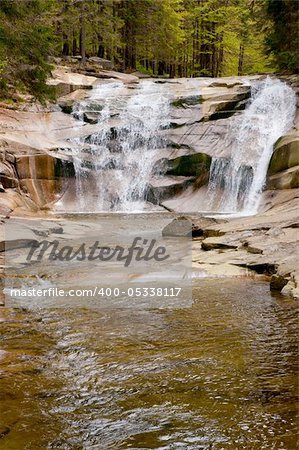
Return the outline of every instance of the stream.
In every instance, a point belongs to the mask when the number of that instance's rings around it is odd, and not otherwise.
[[[193,304],[190,308],[165,310],[100,309],[45,309],[37,311],[3,308],[1,314],[0,386],[2,409],[0,432],[0,450],[31,449],[186,449],[205,449],[292,450],[296,448],[298,369],[297,300],[270,294],[268,284],[251,280],[217,280],[217,291],[213,280],[204,279],[195,281],[193,289]]]

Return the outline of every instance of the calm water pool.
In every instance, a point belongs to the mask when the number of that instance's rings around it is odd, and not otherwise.
[[[69,309],[30,311],[1,308],[0,396],[1,400],[0,435],[0,448],[4,450],[21,449],[189,449],[257,449],[294,450],[298,443],[296,434],[298,414],[297,404],[298,386],[298,301],[270,293],[268,284],[251,280],[205,279],[197,281],[193,289],[194,304],[191,308],[172,310],[141,310],[123,309],[107,310]]]

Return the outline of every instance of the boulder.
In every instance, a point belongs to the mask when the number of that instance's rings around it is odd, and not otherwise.
[[[16,170],[18,175],[19,183],[22,192],[28,194],[33,202],[39,207],[43,207],[47,204],[57,200],[62,195],[63,191],[67,186],[67,178],[75,176],[73,164],[74,163],[55,158],[47,154],[37,154],[35,155],[24,155],[16,157]]]
[[[101,70],[93,74],[94,76],[95,77],[103,79],[114,79],[119,81],[125,84],[138,83],[139,83],[139,79],[138,77],[131,74],[127,74],[109,70]],[[96,84],[100,83],[99,79]]]
[[[83,116],[83,120],[87,123],[93,124],[97,124],[99,120],[99,113],[95,112],[84,112]]]
[[[215,120],[229,118],[237,112],[245,109],[248,100],[248,96],[247,98],[242,100],[223,101],[208,101],[203,104],[203,116],[205,121],[210,120]]]
[[[88,91],[87,91],[83,89],[78,89],[66,95],[59,98],[58,98],[57,102],[60,107],[64,113],[71,114],[73,109],[74,104],[83,100],[87,98],[88,96]]]
[[[91,89],[97,80],[97,78],[88,75],[88,76],[79,73],[75,73],[69,72],[64,67],[59,67],[52,71],[52,78],[47,81],[48,85],[56,87],[56,91],[59,96],[63,96],[68,94],[76,90],[81,89]]]
[[[209,177],[209,172],[211,161],[211,157],[204,153],[195,153],[197,154],[186,155],[178,157],[174,159],[168,159],[167,164],[166,174],[169,175],[195,177],[203,176],[207,182]]]
[[[44,206],[57,200],[62,194],[62,190],[64,182],[62,178],[56,180],[52,179],[24,179],[20,180],[20,186],[23,192],[29,193],[30,197],[35,204],[40,208]]]
[[[222,222],[221,219],[210,218],[208,217],[201,216],[199,217],[192,217],[192,236],[195,237],[200,237],[205,235],[206,229],[210,226],[212,226],[221,222]]]
[[[184,237],[191,237],[192,235],[192,223],[188,218],[184,217],[180,217],[176,218],[170,223],[163,228],[162,233],[163,236]]]
[[[270,285],[270,289],[272,290],[276,290],[281,291],[288,282],[290,278],[290,276],[283,276],[278,274],[274,274],[271,276]]]
[[[95,57],[96,56],[88,58],[88,63],[92,63],[97,65],[103,69],[108,70],[112,70],[113,68],[113,64],[111,60],[103,59],[105,58]]]
[[[64,161],[58,158],[56,158],[48,154],[37,154],[35,155],[24,155],[16,157],[16,169],[19,179],[39,179],[54,180],[61,177],[73,177],[75,174],[74,170],[73,163],[69,161]]]
[[[267,189],[290,189],[299,188],[299,165],[295,166],[281,172],[279,172],[274,175],[268,177],[267,180]]]
[[[153,178],[150,183],[147,192],[146,199],[152,203],[159,204],[160,202],[173,197],[179,194],[194,182],[194,177],[172,176],[164,177],[166,176],[162,176],[157,178]]]
[[[29,211],[36,212],[38,209],[34,202],[26,196],[12,189],[8,189],[5,193],[0,193],[0,215],[6,216],[10,214],[17,209],[21,209]]]
[[[280,172],[284,171],[297,165],[299,165],[299,134],[297,130],[293,132],[288,134],[279,139],[274,146],[274,150],[270,161],[267,176],[269,177]]]

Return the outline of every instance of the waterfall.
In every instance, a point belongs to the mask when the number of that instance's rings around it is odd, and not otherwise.
[[[161,91],[162,87],[152,81],[145,81],[137,86],[133,86],[129,89],[121,83],[110,83],[94,88],[89,99],[77,103],[73,109],[73,115],[78,121],[78,130],[82,129],[84,134],[72,140],[72,151],[74,166],[76,174],[76,194],[75,205],[81,211],[129,211],[142,210],[145,205],[144,197],[150,178],[153,165],[157,158],[157,150],[161,147],[162,141],[159,135],[159,129],[168,125],[169,101]],[[83,131],[92,126],[92,132],[88,135]],[[90,121],[93,125],[89,125],[85,122]]]
[[[252,88],[252,98],[244,113],[237,117],[233,118],[229,134],[224,145],[231,145],[231,158],[213,158],[210,173],[210,177],[208,189],[208,197],[211,208],[220,212],[250,215],[257,213],[261,193],[265,183],[268,165],[273,151],[273,144],[292,127],[296,106],[296,98],[294,92],[286,83],[268,77],[263,81],[257,82]]]

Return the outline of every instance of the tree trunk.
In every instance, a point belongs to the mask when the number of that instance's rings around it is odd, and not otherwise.
[[[77,54],[77,40],[76,35],[74,30],[73,29],[73,34],[72,49],[72,54],[75,55]]]
[[[84,4],[82,1],[81,5],[80,24],[80,48],[81,60],[84,64],[86,61],[86,42],[85,25],[84,8]]]
[[[63,35],[63,44],[62,55],[64,56],[68,56],[69,54],[69,46],[68,37],[64,32]]]
[[[220,77],[222,76],[223,68],[224,52],[224,47],[222,42],[219,51],[218,69],[218,76]]]
[[[238,76],[241,76],[243,73],[244,54],[244,46],[241,42],[240,46],[239,55],[238,72]]]
[[[177,64],[174,63],[170,64],[169,77],[170,78],[175,78],[176,72],[176,65]]]
[[[103,40],[101,35],[98,35],[98,40],[99,44],[98,45],[98,49],[97,56],[101,58],[104,58],[105,49],[102,42]]]
[[[163,61],[159,61],[158,64],[158,76],[163,76],[164,74],[165,67],[165,63]]]

